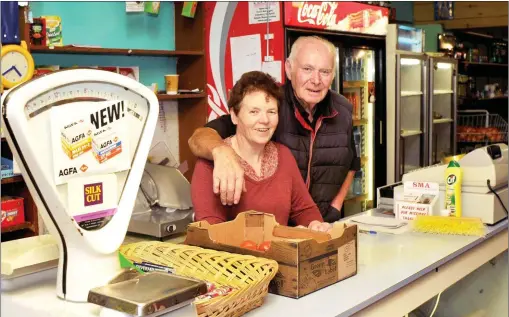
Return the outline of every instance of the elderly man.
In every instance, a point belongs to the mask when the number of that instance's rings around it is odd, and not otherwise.
[[[289,56],[285,63],[285,70],[288,80],[282,88],[284,92],[284,99],[279,111],[279,124],[273,139],[289,147],[297,162],[302,176],[314,201],[318,206],[325,222],[333,222],[339,220],[342,216],[341,211],[345,197],[352,182],[355,172],[360,169],[360,160],[356,154],[352,130],[352,105],[343,97],[330,89],[337,65],[335,63],[335,46],[323,38],[313,36],[298,38],[293,45]],[[237,204],[244,189],[244,173],[235,152],[223,143],[222,139],[235,134],[235,128],[228,114],[208,123],[205,127],[197,129],[189,141],[190,150],[197,156],[214,161],[214,192],[221,195],[222,204]]]

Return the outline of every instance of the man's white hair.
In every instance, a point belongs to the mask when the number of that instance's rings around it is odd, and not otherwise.
[[[329,41],[321,37],[317,36],[301,36],[293,43],[288,59],[289,59],[291,63],[296,57],[300,49],[305,42],[310,41],[318,41],[325,45],[327,48],[333,60],[333,72],[335,73],[337,65],[336,64],[336,60],[335,55],[336,47]]]

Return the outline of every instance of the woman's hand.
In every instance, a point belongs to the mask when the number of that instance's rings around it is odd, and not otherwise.
[[[325,232],[327,232],[332,229],[332,224],[324,222],[320,222],[315,220],[308,225],[308,229],[316,231]]]

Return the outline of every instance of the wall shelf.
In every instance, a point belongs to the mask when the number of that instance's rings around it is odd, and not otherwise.
[[[172,57],[195,56],[204,56],[204,51],[184,50],[157,50],[135,49],[99,48],[101,47],[82,47],[72,46],[67,46],[50,48],[45,46],[30,46],[30,50],[32,53],[55,54],[74,54],[97,55],[114,55],[137,56],[149,56]]]
[[[169,95],[162,93],[158,93],[157,96],[158,100],[163,101],[175,100],[182,99],[190,99],[203,98],[207,96],[207,94],[206,93],[190,94],[185,94]]]
[[[365,200],[369,197],[368,196],[365,192],[364,194],[356,195],[355,194],[345,197],[344,202],[352,203],[355,202],[360,202]]]
[[[368,120],[366,119],[353,119],[353,126],[359,126],[368,124]]]
[[[24,180],[22,176],[20,175],[15,175],[11,177],[3,178],[1,179],[1,183],[2,185],[6,184],[15,183],[23,182]]]
[[[404,137],[409,137],[423,134],[424,133],[420,130],[406,130],[401,133],[401,137],[406,138]]]
[[[453,93],[453,90],[435,90],[434,89],[433,94],[436,95],[451,94]]]
[[[421,91],[401,91],[401,97],[418,96],[424,95],[423,94],[423,92]]]
[[[363,88],[368,85],[368,82],[366,81],[344,81],[343,84],[343,88],[347,89],[356,88]]]
[[[508,67],[508,64],[490,63],[482,63],[476,62],[460,61],[461,64],[470,65],[487,66],[505,67]]]
[[[32,223],[28,222],[25,222],[12,226],[4,228],[1,229],[1,233],[7,233],[16,231],[24,229],[31,229],[32,231]]]
[[[450,118],[441,118],[439,119],[433,119],[433,124],[452,123],[454,120]]]

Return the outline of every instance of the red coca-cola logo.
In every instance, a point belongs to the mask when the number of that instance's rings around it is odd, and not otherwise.
[[[337,15],[334,13],[338,6],[337,2],[322,2],[319,4],[312,4],[305,2],[300,4],[298,11],[297,18],[299,23],[308,23],[313,25],[328,26],[337,25]]]

